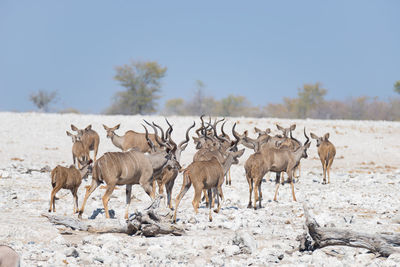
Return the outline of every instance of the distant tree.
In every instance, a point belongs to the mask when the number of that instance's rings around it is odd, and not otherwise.
[[[32,103],[38,108],[40,112],[47,112],[49,111],[49,107],[52,102],[56,102],[57,92],[55,91],[50,91],[52,92],[42,90],[38,90],[37,92],[31,94],[29,98]]]
[[[264,108],[266,115],[271,117],[280,118],[298,118],[298,113],[297,109],[298,103],[298,99],[296,98],[292,98],[286,97],[283,99],[283,103],[276,104],[270,103]]]
[[[303,88],[299,88],[298,95],[298,101],[297,105],[298,117],[303,118],[304,118],[308,117],[311,111],[315,109],[324,102],[324,97],[328,91],[322,87],[321,83],[318,82],[314,84],[305,84],[304,83]]]
[[[394,87],[394,91],[400,94],[400,80],[399,80],[395,82]]]
[[[167,101],[166,101],[164,109],[164,114],[167,115],[185,115],[186,113],[185,107],[185,103],[184,99],[180,98],[175,98]]]
[[[205,88],[205,84],[201,81],[197,80],[195,85],[195,89],[194,94],[191,100],[187,103],[186,108],[188,114],[193,115],[199,115],[197,116],[204,114],[213,115],[215,110],[216,102],[213,97],[206,96],[204,88]]]
[[[116,75],[113,77],[127,90],[116,93],[114,97],[114,102],[107,111],[107,113],[114,114],[123,114],[127,115],[134,114],[148,114],[156,111],[156,100],[160,98],[158,94],[160,92],[161,84],[161,79],[165,76],[167,69],[166,67],[162,67],[156,62],[152,62],[131,61],[131,63],[116,67]]]
[[[248,100],[243,96],[236,96],[231,94],[227,97],[220,100],[217,104],[217,109],[216,111],[219,116],[244,116],[248,115],[248,110],[250,110],[250,106],[251,106]]]

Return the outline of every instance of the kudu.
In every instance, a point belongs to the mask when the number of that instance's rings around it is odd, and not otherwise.
[[[81,169],[77,169],[73,164],[68,168],[58,165],[51,171],[51,183],[53,188],[51,194],[50,201],[50,205],[49,212],[53,211],[54,212],[56,211],[55,206],[55,196],[57,192],[61,189],[69,189],[73,195],[74,201],[74,207],[73,212],[76,213],[78,212],[78,199],[77,192],[82,181],[82,179],[85,179],[91,171],[91,165],[92,161],[90,160],[84,163],[85,165]]]
[[[247,148],[254,150],[254,152],[258,152],[263,144],[269,142],[270,138],[272,137],[268,134],[272,131],[268,128],[264,131],[261,130],[256,127],[254,129],[256,133],[260,134],[259,135],[256,139],[248,137],[248,133],[247,129],[243,134],[240,134],[235,131],[233,131],[233,136],[234,134],[235,138],[240,140],[238,144],[241,144]]]
[[[78,169],[79,168],[81,168],[82,163],[83,163],[89,160],[89,150],[81,140],[81,139],[78,135],[74,135],[68,131],[66,131],[66,134],[72,138],[72,144],[73,142],[72,151],[73,163],[75,166],[77,162]]]
[[[144,153],[150,151],[150,147],[145,137],[145,133],[140,133],[130,130],[126,131],[123,136],[119,136],[114,132],[121,126],[119,124],[111,128],[103,124],[103,126],[107,133],[107,138],[110,138],[112,142],[115,146],[119,148],[123,151],[126,151],[132,148],[134,148]],[[155,139],[155,134],[149,134],[150,139],[154,145],[159,146]]]
[[[277,147],[282,148],[287,148],[293,151],[297,150],[302,145],[297,139],[293,138],[292,137],[292,133],[296,128],[296,124],[292,124],[290,127],[286,128],[281,127],[280,125],[276,124],[277,129],[281,131],[284,137],[276,136],[275,135]],[[301,171],[300,167],[300,163],[296,168],[294,173],[294,177],[299,179]],[[281,180],[282,186],[284,183],[284,177],[282,172]],[[296,170],[298,171],[298,175],[296,177]],[[289,135],[290,133],[290,137],[289,139]]]
[[[299,165],[301,158],[308,158],[307,150],[311,144],[304,128],[304,134],[306,138],[306,142],[295,151],[285,148],[281,149],[270,146],[262,146],[261,150],[249,157],[245,164],[246,177],[249,185],[249,201],[248,208],[252,207],[251,196],[253,189],[253,183],[254,185],[254,209],[257,209],[257,201],[259,201],[259,206],[261,209],[261,197],[259,199],[258,194],[261,196],[261,186],[263,176],[268,172],[276,172],[276,186],[274,198],[276,202],[278,192],[281,172],[285,172],[289,175],[289,180],[291,184],[293,200],[296,201],[293,182],[294,169]]]
[[[172,147],[168,144],[159,143],[160,146],[166,146],[165,150],[157,150],[148,135],[147,129],[143,126],[146,132],[145,136],[150,147],[150,154],[145,154],[134,149],[124,152],[107,152],[95,162],[93,169],[92,180],[91,185],[87,188],[85,196],[79,215],[81,219],[88,197],[101,183],[106,182],[106,191],[102,199],[103,204],[105,211],[106,218],[109,218],[108,201],[116,185],[126,185],[126,200],[125,217],[127,220],[131,197],[132,185],[136,184],[140,184],[147,194],[154,200],[155,194],[152,189],[153,174],[161,171],[163,167],[169,164],[177,164],[172,151],[177,148]]]
[[[328,140],[329,138],[329,133],[326,133],[323,137],[319,137],[316,135],[312,133],[310,133],[311,137],[312,138],[317,140],[318,153],[321,163],[322,163],[324,179],[323,177],[323,184],[326,184],[326,174],[328,174],[328,183],[330,183],[330,169],[336,154],[336,150],[334,145]]]
[[[179,167],[170,165],[164,167],[160,175],[156,175],[156,176],[153,182],[153,191],[155,188],[155,182],[157,182],[159,189],[159,194],[164,194],[164,186],[167,193],[167,204],[170,209],[172,209],[171,195],[175,180],[179,172]],[[177,147],[175,151],[174,153],[176,158],[177,162],[180,162],[181,154],[186,148],[190,139],[189,138],[189,131],[195,126],[195,122],[186,130],[185,139],[180,144],[176,146],[175,142],[172,139],[171,134],[173,129],[168,120],[166,120],[169,126],[170,126],[166,134],[166,138],[170,144]]]
[[[198,213],[198,210],[202,192],[205,188],[207,190],[209,199],[213,199],[212,192],[213,191],[217,198],[218,204],[218,208],[214,211],[218,213],[220,210],[221,204],[218,200],[218,195],[223,200],[222,186],[225,174],[231,165],[238,163],[238,158],[243,155],[244,149],[237,151],[237,144],[239,140],[236,140],[228,150],[226,160],[222,165],[215,156],[206,161],[193,161],[183,172],[183,182],[181,190],[176,199],[176,202],[173,222],[176,222],[176,217],[179,204],[181,200],[192,184],[193,184],[195,193],[192,204],[196,214]],[[209,220],[212,221],[212,200],[208,202],[209,209]]]
[[[94,150],[94,157],[93,161],[96,161],[97,151],[98,153],[99,140],[100,142],[99,136],[96,131],[92,130],[92,126],[88,125],[85,129],[79,129],[71,123],[71,128],[72,130],[77,132],[81,140],[84,144],[90,151]]]

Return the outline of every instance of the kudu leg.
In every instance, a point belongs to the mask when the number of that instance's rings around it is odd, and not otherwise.
[[[333,158],[329,160],[327,168],[328,176],[328,183],[330,183],[330,172],[331,166],[333,162]]]
[[[224,201],[224,197],[222,189],[222,186],[220,186],[216,189],[214,189],[214,193],[216,196],[217,205],[217,209],[214,210],[214,212],[219,213],[221,206],[221,201]]]
[[[258,186],[259,184],[258,179],[254,181],[254,207],[255,211],[257,209],[258,193]]]
[[[262,192],[261,187],[262,183],[262,179],[260,179],[259,182],[258,186],[259,202],[259,208],[262,208],[262,203],[261,205],[262,199]]]
[[[212,202],[214,201],[210,201],[209,206],[208,204],[209,208],[209,221],[212,222],[212,205],[213,207]],[[212,189],[208,189],[207,192],[209,199],[213,199]],[[196,199],[196,195],[195,193],[195,197]]]
[[[293,178],[294,174],[294,170],[291,170],[289,175],[289,178],[291,185],[293,200],[293,201],[297,201],[295,195],[294,187]]]
[[[169,208],[172,209],[173,209],[172,204],[171,198],[173,186],[174,186],[174,180],[172,179],[166,183],[165,188],[166,186],[167,198],[167,203]]]
[[[174,224],[176,221],[176,216],[179,204],[181,200],[186,193],[189,189],[191,185],[191,181],[188,178],[186,174],[184,174],[183,182],[182,187],[180,191],[180,192],[176,198],[175,203],[175,210],[173,220]]]
[[[113,191],[114,191],[115,185],[116,184],[108,184],[107,187],[106,191],[102,198],[102,200],[105,211],[106,218],[110,218],[109,213],[108,206],[108,202]]]
[[[201,199],[202,189],[196,188],[194,188],[195,193],[194,198],[192,202],[192,204],[196,214],[198,213],[199,204]],[[212,205],[212,201],[213,202],[210,198],[209,205]],[[207,194],[208,196],[208,191]]]
[[[79,212],[78,203],[78,196],[77,194],[78,188],[73,188],[75,189],[71,190],[72,196],[73,194],[74,203],[74,207],[73,212],[74,214]]]
[[[326,164],[324,160],[322,159],[320,159],[321,161],[322,166],[323,170],[323,180],[322,184],[326,184]]]
[[[55,205],[55,196],[57,192],[61,189],[61,187],[57,187],[57,186],[53,188],[51,194],[50,203],[50,207],[48,211],[51,212],[51,211],[56,212]]]
[[[128,219],[129,209],[130,204],[131,200],[131,196],[132,186],[131,184],[127,185],[126,186],[126,204],[125,215],[125,219]]]
[[[89,197],[93,192],[100,184],[97,180],[93,180],[92,178],[92,182],[91,184],[86,190],[85,196],[83,201],[82,206],[79,212],[78,218],[82,218],[82,215],[84,211],[84,208],[86,204],[87,200]]]
[[[226,175],[226,185],[231,185],[231,174],[230,167]]]
[[[276,174],[276,185],[274,199],[272,200],[277,201],[277,195],[279,187],[280,182],[280,178],[281,174],[282,173],[278,172]]]
[[[252,199],[253,183],[253,179],[247,176],[249,175],[246,174],[247,179],[249,186],[249,202],[247,208],[251,208],[252,206],[252,202],[251,197]]]
[[[208,206],[210,200],[208,196],[207,190],[203,190],[203,197],[202,201],[206,200],[205,201],[206,206]]]

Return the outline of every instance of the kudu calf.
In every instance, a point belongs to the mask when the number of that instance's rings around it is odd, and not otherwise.
[[[147,194],[153,199],[155,195],[152,189],[153,173],[160,172],[165,165],[170,164],[178,164],[172,152],[176,148],[172,147],[168,144],[159,143],[160,146],[166,146],[166,149],[156,151],[153,143],[148,137],[147,129],[145,127],[147,140],[151,149],[150,154],[145,154],[139,151],[132,149],[126,152],[107,152],[95,162],[93,169],[92,182],[87,189],[81,210],[78,212],[81,219],[88,197],[101,183],[106,182],[106,191],[102,199],[106,217],[109,218],[108,201],[116,185],[126,185],[126,202],[125,217],[127,220],[131,197],[132,185],[136,184],[140,184]]]
[[[287,173],[291,184],[293,200],[296,201],[293,182],[294,169],[299,165],[301,158],[308,158],[307,150],[311,144],[304,128],[304,134],[306,138],[306,142],[295,151],[288,149],[281,149],[269,146],[263,146],[260,151],[250,156],[245,164],[246,177],[249,185],[249,202],[248,207],[252,207],[251,196],[253,189],[253,183],[254,185],[254,209],[257,209],[257,201],[259,201],[259,206],[261,209],[261,197],[259,199],[258,194],[261,196],[261,186],[263,176],[268,172],[276,172],[276,186],[274,198],[274,201],[276,201],[280,180],[280,176],[283,171]]]
[[[92,126],[88,125],[85,129],[79,129],[71,123],[71,128],[72,130],[77,132],[80,138],[83,143],[90,151],[94,150],[94,157],[93,161],[96,161],[97,151],[98,153],[99,140],[100,142],[99,136],[96,131],[92,130]]]
[[[82,181],[82,179],[86,178],[91,171],[91,166],[89,165],[93,162],[90,160],[84,163],[86,164],[80,169],[74,168],[76,167],[72,165],[68,168],[58,165],[51,171],[51,183],[53,188],[51,194],[50,201],[50,205],[49,212],[55,212],[55,196],[57,192],[61,189],[69,189],[73,195],[74,201],[74,210],[73,208],[74,213],[78,213],[78,199],[77,192]]]
[[[183,182],[181,190],[176,199],[176,202],[173,222],[176,222],[176,217],[179,203],[190,187],[193,183],[195,194],[192,204],[196,214],[197,214],[202,192],[205,188],[207,190],[209,199],[213,198],[212,190],[218,199],[219,196],[223,201],[222,183],[223,185],[224,176],[232,164],[238,164],[238,158],[243,155],[244,149],[237,151],[237,144],[239,140],[236,140],[227,152],[227,156],[224,162],[222,163],[215,157],[205,161],[193,161],[183,172]],[[212,221],[212,216],[211,212],[212,206],[212,200],[208,202],[209,209],[209,220]],[[218,201],[218,207],[214,212],[219,212],[221,205],[220,201]]]
[[[81,168],[82,163],[83,163],[89,160],[89,150],[81,140],[79,136],[71,134],[69,131],[66,131],[66,134],[72,138],[72,144],[73,142],[72,151],[73,163],[75,166],[77,162],[78,169],[79,168]]]
[[[328,140],[329,138],[329,133],[326,133],[323,137],[319,137],[316,135],[312,133],[310,133],[311,137],[312,138],[317,140],[318,154],[322,164],[324,177],[323,180],[323,184],[326,184],[326,175],[328,172],[328,183],[330,183],[330,169],[334,159],[336,152],[335,146]]]
[[[150,147],[145,137],[145,133],[140,133],[130,130],[126,131],[123,136],[119,136],[114,132],[121,126],[119,124],[111,128],[103,124],[103,126],[107,133],[107,138],[110,138],[112,142],[115,146],[119,148],[123,151],[126,151],[132,148],[134,148],[144,153],[150,151]],[[159,146],[156,142],[154,134],[149,134],[150,139],[154,145]]]

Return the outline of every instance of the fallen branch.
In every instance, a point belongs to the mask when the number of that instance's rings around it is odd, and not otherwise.
[[[347,246],[367,249],[372,252],[380,255],[384,257],[387,257],[394,253],[400,253],[400,234],[389,234],[385,233],[375,234],[360,233],[349,230],[329,227],[320,227],[316,221],[309,214],[307,206],[303,204],[305,218],[306,220],[306,233],[299,237],[300,244],[299,251],[311,251],[328,246]]]
[[[166,210],[166,208],[160,208],[160,204],[162,197],[161,195],[154,200],[150,206],[142,211],[137,211],[129,217],[125,225],[121,224],[118,220],[102,219],[104,220],[90,220],[86,221],[64,216],[51,215],[47,213],[41,214],[54,224],[66,226],[74,230],[85,231],[92,233],[125,233],[131,235],[143,235],[147,237],[151,237],[170,234],[179,236],[184,234],[184,230],[172,224],[172,214],[170,210]]]

